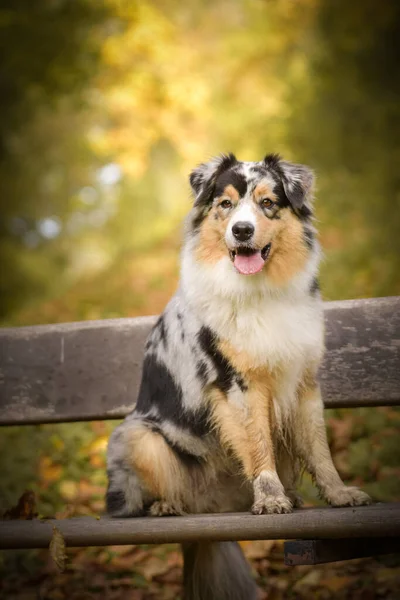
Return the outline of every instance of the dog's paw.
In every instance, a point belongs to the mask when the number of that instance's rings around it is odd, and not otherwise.
[[[356,487],[348,487],[344,486],[330,491],[326,495],[326,499],[328,503],[335,507],[356,506],[366,505],[371,504],[372,500],[366,493]]]
[[[292,504],[293,508],[300,508],[302,507],[304,503],[303,499],[295,490],[291,489],[287,489],[286,491],[285,489],[285,493],[290,500]]]
[[[171,505],[165,501],[159,500],[161,501],[156,501],[150,506],[149,511],[149,515],[154,516],[176,516],[184,514],[183,511],[178,510],[177,508]]]
[[[287,513],[292,512],[293,506],[291,500],[287,496],[281,495],[275,496],[269,495],[265,495],[255,500],[252,509],[252,514],[262,514]]]

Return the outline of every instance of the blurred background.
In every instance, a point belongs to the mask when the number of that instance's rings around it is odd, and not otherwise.
[[[215,154],[232,151],[242,160],[260,160],[267,152],[280,152],[285,158],[311,165],[317,174],[316,216],[325,255],[320,282],[325,300],[400,294],[400,72],[400,4],[394,0],[185,0],[0,0],[0,256],[0,324],[10,326],[154,314],[160,312],[177,286],[182,218],[191,205],[188,175],[193,166]],[[36,491],[39,514],[99,514],[103,509],[106,440],[115,422],[7,429],[0,431],[1,509],[11,507],[27,487]],[[379,500],[400,499],[399,411],[390,408],[327,412],[332,451],[343,478],[361,484]],[[165,583],[154,592],[142,582],[152,580],[150,572],[141,579],[135,570],[137,594],[131,599],[179,597],[179,584]],[[32,552],[0,557],[10,573],[33,573]],[[76,590],[59,584],[58,597],[51,585],[40,598],[75,598]],[[278,576],[274,599],[286,593]],[[140,548],[154,568],[155,553]],[[101,564],[117,564],[111,550]],[[269,567],[256,565],[261,582]],[[315,502],[308,480],[304,492]],[[130,578],[136,549],[131,549]]]

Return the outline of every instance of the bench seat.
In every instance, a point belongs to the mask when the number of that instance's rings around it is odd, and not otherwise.
[[[139,318],[0,329],[0,425],[21,425],[123,418],[133,409],[139,388],[145,340],[156,317]],[[120,519],[83,517],[60,520],[0,520],[0,549],[48,548],[55,526],[63,535],[67,546],[97,546],[127,544],[184,542],[204,540],[246,540],[269,539],[299,540],[286,543],[286,564],[310,564],[400,550],[400,503],[379,503],[364,507],[297,509],[292,514],[254,516],[249,513],[193,515],[179,517]],[[324,303],[327,352],[319,374],[326,408],[345,408],[400,405],[400,297],[383,298]]]
[[[377,503],[369,506],[357,507],[335,508],[322,507],[297,509],[292,514],[254,515],[247,513],[235,513],[195,515],[176,517],[149,517],[126,519],[83,517],[60,520],[9,520],[0,521],[0,548],[45,548],[49,546],[54,526],[63,534],[67,547],[167,543],[201,541],[254,540],[265,539],[320,539],[390,537],[400,536],[400,503]]]

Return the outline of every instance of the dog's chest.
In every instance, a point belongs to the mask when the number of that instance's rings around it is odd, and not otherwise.
[[[260,367],[265,366],[271,369],[279,368],[286,372],[290,371],[309,360],[317,360],[322,353],[323,347],[323,328],[322,311],[317,307],[306,301],[302,303],[294,303],[282,301],[271,301],[266,305],[251,304],[240,307],[235,312],[227,310],[221,303],[208,313],[207,318],[211,327],[220,337],[227,342],[239,358],[241,354],[247,355],[253,367]],[[292,377],[284,377],[285,382]]]

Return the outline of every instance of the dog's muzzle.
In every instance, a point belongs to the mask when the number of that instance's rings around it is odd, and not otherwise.
[[[271,242],[262,249],[260,251],[250,247],[240,246],[233,250],[229,250],[230,257],[237,271],[242,274],[247,275],[255,274],[261,271],[270,253],[271,247]]]

